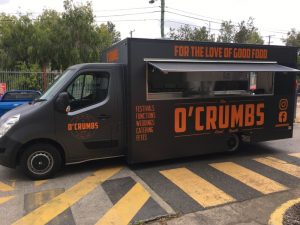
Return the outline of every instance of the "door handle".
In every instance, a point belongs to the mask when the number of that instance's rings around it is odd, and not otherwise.
[[[97,117],[101,120],[105,120],[111,118],[111,116],[109,115],[101,114],[101,115]]]

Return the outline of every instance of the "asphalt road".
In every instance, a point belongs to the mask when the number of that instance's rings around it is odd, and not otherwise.
[[[0,166],[0,225],[17,224],[64,224],[69,225],[116,224],[139,223],[149,220],[156,224],[267,224],[270,215],[275,208],[285,201],[300,196],[300,124],[294,127],[294,138],[251,145],[244,145],[240,152],[232,154],[216,154],[176,160],[171,160],[128,167],[123,159],[100,161],[65,167],[54,179],[39,181],[30,181],[18,170],[10,169]]]

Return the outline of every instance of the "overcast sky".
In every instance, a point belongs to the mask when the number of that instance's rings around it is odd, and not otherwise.
[[[205,1],[201,0],[166,0],[165,33],[168,33],[170,27],[179,27],[180,25],[187,24],[197,26],[211,26],[211,32],[217,32],[220,26],[221,20],[231,20],[236,24],[242,20],[246,20],[250,17],[255,18],[255,24],[258,28],[266,43],[268,42],[268,35],[272,35],[271,40],[272,44],[282,44],[281,39],[291,28],[295,28],[300,32],[300,0],[209,0]],[[102,0],[93,0],[92,3],[97,22],[100,23],[109,20],[116,24],[117,30],[121,31],[122,38],[128,37],[131,30],[134,30],[133,37],[156,38],[160,38],[160,0],[158,0],[153,4],[149,4],[149,0],[110,0],[106,1]],[[19,12],[23,13],[30,12],[35,16],[41,13],[45,9],[54,9],[58,11],[63,11],[63,0],[0,0],[0,12],[11,13],[15,13]],[[83,4],[86,0],[78,1],[74,1]]]

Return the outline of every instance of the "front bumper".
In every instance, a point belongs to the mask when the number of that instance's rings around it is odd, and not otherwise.
[[[21,143],[17,141],[11,139],[11,138],[5,136],[1,138],[0,139],[0,165],[7,166],[5,167],[15,168],[17,163],[17,154],[21,146]]]

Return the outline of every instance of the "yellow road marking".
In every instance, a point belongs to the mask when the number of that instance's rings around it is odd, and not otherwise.
[[[250,187],[264,194],[267,194],[280,191],[287,190],[287,187],[286,187],[281,184],[266,177],[248,169],[232,162],[226,162],[224,163],[216,163],[210,164],[211,166],[220,171],[236,179]]]
[[[253,159],[256,161],[263,164],[285,173],[287,173],[294,176],[298,178],[300,178],[300,167],[292,164],[287,163],[286,161],[280,160],[276,158],[270,157],[266,157],[264,158],[259,158]]]
[[[4,183],[0,182],[0,191],[4,192],[13,191],[14,189],[14,188]]]
[[[133,186],[131,190],[114,205],[96,224],[97,225],[127,225],[132,219],[136,214],[143,206],[149,198],[150,194],[145,190],[141,184],[138,183]]]
[[[37,187],[42,185],[48,182],[48,180],[39,180],[34,182],[34,186]]]
[[[160,171],[161,175],[162,174],[181,189],[187,194],[204,207],[209,207],[223,204],[235,201],[235,199],[204,179],[187,169],[185,168],[180,168],[176,169]]]
[[[120,167],[115,168],[109,168],[100,170],[89,176],[84,179],[63,193],[57,196],[45,204],[36,209],[23,217],[14,223],[14,225],[40,225],[45,224],[70,207],[86,195],[96,188],[99,184],[115,174],[120,171]]]
[[[9,180],[12,182],[11,185],[11,186],[14,190],[16,186],[16,180]]]
[[[285,213],[289,208],[298,203],[300,203],[300,198],[292,200],[291,200],[283,204],[279,207],[272,213],[268,223],[270,225],[282,225],[283,223],[283,218]]]
[[[31,193],[25,195],[24,198],[24,208],[27,213],[28,213],[37,208],[41,206],[55,197],[64,192],[64,189],[62,188],[58,189],[55,189],[47,190],[39,192]]]
[[[26,194],[24,197],[24,206],[25,214],[29,213],[39,207],[48,202],[60,194],[62,194],[64,191],[63,187],[58,189],[52,189],[39,192],[31,193]],[[73,216],[70,208],[68,208],[50,221],[50,224],[56,225],[61,224],[75,224]]]
[[[2,204],[10,200],[16,196],[6,196],[4,197],[0,197],[0,204]]]
[[[300,153],[292,153],[288,155],[296,157],[300,158]]]

